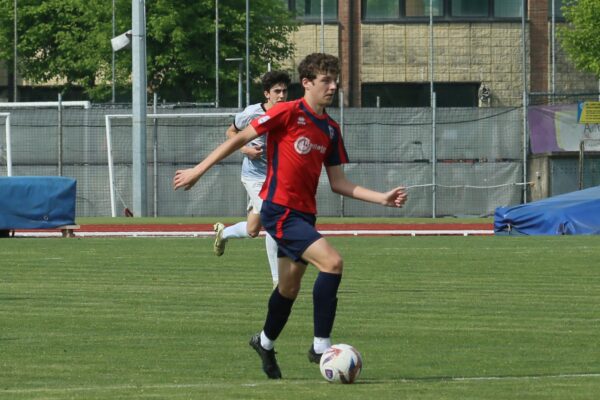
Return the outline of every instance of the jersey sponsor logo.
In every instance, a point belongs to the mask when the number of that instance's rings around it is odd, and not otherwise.
[[[308,154],[312,150],[316,150],[323,154],[327,153],[326,152],[326,146],[312,143],[309,138],[302,136],[297,139],[294,144],[294,147],[297,153],[304,155]]]
[[[270,116],[266,115],[263,116],[258,119],[258,124],[262,124],[266,122],[270,119]]]
[[[306,125],[306,121],[304,117],[303,116],[299,116],[297,121],[298,125]]]
[[[295,150],[300,154],[304,155],[309,153],[311,149],[311,143],[309,139],[305,137],[300,137],[295,141],[294,146]]]

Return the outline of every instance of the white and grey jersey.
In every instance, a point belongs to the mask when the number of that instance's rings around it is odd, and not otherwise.
[[[267,165],[266,156],[266,135],[261,135],[245,145],[247,146],[262,147],[263,153],[261,157],[253,160],[250,159],[246,156],[244,156],[241,175],[246,178],[266,180]],[[264,114],[265,110],[262,103],[259,103],[248,106],[241,112],[235,115],[234,124],[235,128],[240,131],[247,127],[252,120]]]

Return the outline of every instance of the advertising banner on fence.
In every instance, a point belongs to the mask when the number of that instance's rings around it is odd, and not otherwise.
[[[581,124],[600,124],[600,102],[596,101],[587,101],[578,103],[578,122]]]
[[[528,118],[530,134],[530,144],[531,152],[535,154],[569,151],[579,151],[581,141],[585,139],[596,139],[599,141],[589,141],[586,145],[586,150],[595,151],[600,151],[600,123],[579,123],[580,115],[581,112],[578,104],[572,104],[570,105],[534,106],[529,107],[528,114]]]

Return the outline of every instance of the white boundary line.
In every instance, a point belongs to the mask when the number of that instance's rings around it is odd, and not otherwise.
[[[175,384],[123,385],[90,386],[57,388],[4,389],[1,393],[12,394],[41,393],[45,393],[101,391],[146,390],[157,389],[175,389],[198,388],[205,388],[254,387],[268,385],[271,383],[267,380],[254,383],[229,384],[205,383]],[[428,382],[465,382],[488,381],[509,381],[559,379],[588,378],[596,378],[600,377],[600,373],[581,373],[577,374],[528,375],[518,376],[502,376],[458,377],[425,377],[405,378],[382,380],[365,380],[365,382],[374,384]],[[307,380],[286,380],[286,384],[307,385]],[[325,381],[322,381],[318,384],[331,384]]]
[[[325,236],[414,236],[457,236],[490,235],[494,234],[493,230],[321,230],[320,233]],[[75,237],[177,237],[210,237],[214,236],[214,231],[107,231],[87,232],[74,230]],[[17,231],[14,237],[58,237],[62,236],[61,231]],[[264,235],[263,231],[260,235]]]

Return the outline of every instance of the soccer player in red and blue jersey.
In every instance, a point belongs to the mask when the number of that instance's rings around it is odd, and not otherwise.
[[[190,189],[209,168],[258,136],[267,134],[267,178],[260,193],[263,203],[261,210],[261,223],[278,244],[279,283],[270,296],[266,319],[262,331],[250,338],[250,344],[261,358],[263,370],[270,379],[281,379],[281,373],[275,357],[274,343],[284,328],[299,292],[302,278],[309,263],[315,266],[319,271],[313,287],[314,339],[308,354],[309,361],[318,363],[323,352],[332,344],[331,335],[337,307],[337,293],[343,270],[343,258],[315,228],[316,216],[316,193],[322,166],[326,169],[332,191],[352,198],[392,207],[400,207],[408,200],[404,187],[398,187],[386,192],[378,192],[354,184],[346,178],[342,166],[348,159],[338,124],[328,116],[325,108],[331,104],[336,90],[339,71],[339,60],[330,54],[314,53],[307,56],[298,66],[299,77],[304,90],[303,99],[277,104],[235,136],[218,147],[194,168],[176,171],[173,183],[174,188]]]

